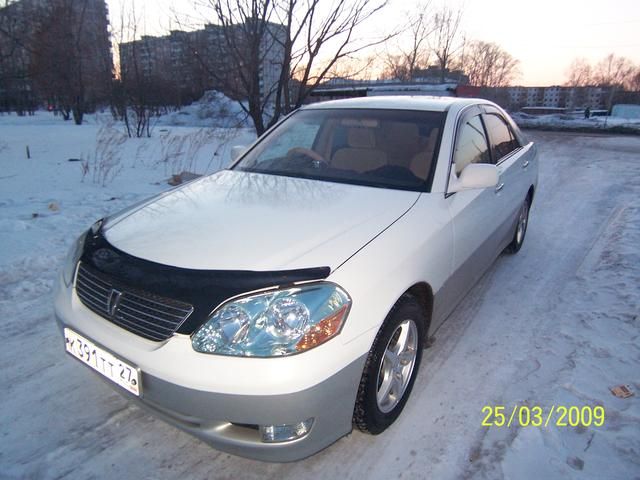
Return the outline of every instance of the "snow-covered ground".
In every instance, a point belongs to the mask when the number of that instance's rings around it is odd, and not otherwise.
[[[165,127],[151,139],[103,140],[116,133],[96,119],[79,128],[41,114],[33,118],[0,117],[0,317],[2,321],[0,357],[0,478],[353,478],[532,478],[640,478],[640,138],[532,132],[528,133],[539,145],[541,172],[527,239],[518,256],[502,256],[436,334],[436,342],[425,354],[413,394],[399,420],[384,434],[374,437],[355,432],[313,457],[293,464],[268,464],[238,458],[217,451],[132,406],[66,353],[52,311],[52,284],[61,260],[74,237],[98,218],[166,188],[166,177],[183,169],[203,172],[222,167],[228,160],[227,146],[249,141],[249,131],[228,142],[228,132],[209,132],[190,127]],[[482,427],[484,406],[504,406],[508,413],[516,405],[540,406],[546,411],[552,406],[604,406],[606,417],[603,427]],[[637,395],[624,400],[612,396],[608,387],[628,383]],[[167,150],[175,137],[200,134],[205,139],[184,141],[173,156]],[[96,161],[96,135],[113,148]],[[102,164],[115,164],[104,179]],[[188,156],[191,143],[197,160],[191,164]],[[83,177],[82,164],[90,168]],[[26,159],[27,144],[32,158]]]
[[[208,128],[164,125],[155,127],[151,138],[127,138],[122,125],[114,125],[109,114],[88,116],[84,125],[76,126],[46,112],[38,112],[33,117],[0,116],[0,236],[1,242],[0,267],[44,260],[51,263],[50,255],[61,256],[72,238],[97,218],[169,188],[166,180],[184,171],[202,174],[215,172],[229,163],[230,146],[250,144],[256,138],[250,129]],[[162,123],[168,123],[167,118],[161,118]]]
[[[640,133],[640,119],[615,116],[592,116],[589,118],[584,118],[583,113],[532,115],[520,112],[516,112],[511,115],[521,128],[530,128],[556,130],[574,130],[595,131],[615,131],[636,133]]]

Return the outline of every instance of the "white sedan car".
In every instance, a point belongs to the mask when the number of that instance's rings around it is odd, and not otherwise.
[[[427,340],[502,251],[517,252],[522,246],[537,182],[536,150],[502,109],[486,100],[416,97],[379,97],[320,103],[297,110],[243,151],[230,169],[206,176],[96,223],[73,245],[61,275],[54,304],[67,352],[90,368],[122,394],[171,423],[227,452],[268,461],[291,461],[315,454],[354,428],[378,435],[398,417],[410,395]]]

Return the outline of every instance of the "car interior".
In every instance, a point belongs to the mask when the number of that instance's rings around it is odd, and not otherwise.
[[[316,113],[312,111],[303,112],[309,119],[300,114],[300,121],[285,122],[285,127],[271,135],[239,164],[239,169],[261,172],[364,184],[403,188],[422,189],[429,177],[437,147],[440,130],[440,116],[433,116],[433,112],[418,112],[426,115],[420,116],[412,112],[403,112],[407,118],[403,118],[396,112],[362,112]]]
[[[433,158],[439,131],[439,127],[434,127],[427,131],[422,130],[416,123],[393,121],[369,122],[369,125],[356,125],[343,119],[340,125],[336,125],[332,130],[328,152],[323,152],[321,147],[317,146],[324,158],[329,158],[329,165],[334,168],[344,170],[351,170],[361,173],[373,172],[387,166],[399,168],[411,173],[422,180],[426,180]]]

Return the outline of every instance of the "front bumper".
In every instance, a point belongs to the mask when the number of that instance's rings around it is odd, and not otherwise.
[[[144,395],[138,399],[115,385],[116,389],[139,405],[173,425],[205,441],[217,449],[240,456],[266,461],[285,462],[299,460],[318,452],[351,431],[353,408],[355,397],[352,386],[358,385],[365,359],[361,358],[320,384],[305,391],[283,395],[261,396],[234,395],[200,391],[174,385],[157,378],[143,374]],[[313,424],[309,432],[299,439],[277,443],[263,443],[257,425],[268,425],[292,424],[313,417]]]
[[[57,323],[61,329],[68,327],[124,360],[140,368],[142,381],[141,396],[137,397],[98,374],[109,385],[127,398],[171,424],[203,440],[222,451],[258,460],[284,462],[298,460],[316,453],[351,431],[353,409],[366,355],[362,355],[319,381],[316,373],[312,386],[304,374],[310,363],[318,364],[320,350],[281,359],[259,359],[232,358],[201,354],[192,350],[188,336],[176,335],[162,345],[153,344],[117,327],[81,305],[72,289],[62,287],[57,293],[55,306]],[[275,443],[263,442],[258,426],[294,424],[311,418],[314,422],[307,434],[298,439]],[[253,381],[256,387],[253,392],[246,391]],[[228,374],[235,364],[237,375]],[[168,373],[163,376],[163,366]]]

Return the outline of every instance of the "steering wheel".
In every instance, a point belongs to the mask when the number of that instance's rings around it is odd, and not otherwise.
[[[325,164],[329,163],[321,155],[314,151],[310,149],[302,147],[295,147],[288,150],[286,157],[291,157],[295,155],[302,155],[315,161],[320,162]]]

